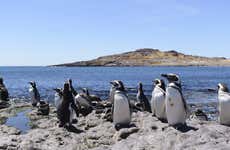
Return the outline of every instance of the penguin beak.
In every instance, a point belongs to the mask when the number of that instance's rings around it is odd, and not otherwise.
[[[155,81],[152,81],[155,85],[158,84],[158,80],[153,80]]]
[[[68,79],[68,81],[71,85],[72,83],[72,79]]]
[[[52,89],[57,92],[59,90],[56,88]]]
[[[162,77],[168,78],[168,75],[166,74],[161,74]]]
[[[85,93],[85,89],[83,88],[81,88],[81,90],[84,94]]]
[[[112,85],[115,85],[115,82],[114,81],[110,81],[111,86]]]

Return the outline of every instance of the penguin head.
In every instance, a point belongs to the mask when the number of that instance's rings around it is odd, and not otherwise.
[[[59,96],[60,98],[63,94],[63,89],[61,88],[55,88],[53,89]]]
[[[71,87],[72,84],[72,79],[68,79],[68,83],[69,83]]]
[[[167,74],[161,74],[161,76],[166,78],[170,84],[172,82],[180,84],[181,83],[180,80],[179,75],[171,73]]]
[[[32,88],[36,88],[36,84],[35,81],[30,81],[29,84],[30,84]]]
[[[87,88],[82,88],[82,92],[85,94],[89,96],[89,92]]]
[[[143,86],[142,82],[139,82],[138,85],[138,90],[143,90]]]
[[[160,79],[156,79],[152,82],[154,82],[154,85],[159,87],[165,91],[165,85],[164,80]]]
[[[65,82],[64,84],[64,88],[63,91],[69,91],[70,87],[69,83]]]
[[[222,83],[219,83],[218,86],[218,90],[221,91],[225,92],[229,92],[229,90],[226,84]]]
[[[4,78],[0,77],[0,85],[3,85],[3,79]]]
[[[122,81],[118,80],[113,80],[115,81],[112,81],[109,83],[113,85],[111,86],[117,90],[124,91],[125,91],[124,85]]]
[[[113,87],[117,87],[119,85],[119,81],[117,80],[112,80],[114,81],[110,81],[110,83],[112,86]]]
[[[62,91],[62,89],[60,88],[56,88],[52,89],[57,93],[60,94]]]

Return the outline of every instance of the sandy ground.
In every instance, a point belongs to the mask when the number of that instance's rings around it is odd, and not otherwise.
[[[219,125],[218,122],[212,121],[202,121],[195,118],[187,120],[188,127],[179,129],[171,128],[167,123],[163,123],[149,113],[145,112],[137,112],[132,114],[132,126],[129,128],[125,128],[118,131],[115,130],[112,123],[103,119],[104,114],[97,114],[94,112],[85,117],[79,117],[77,122],[71,130],[68,130],[64,128],[59,128],[55,112],[55,108],[51,107],[51,111],[49,116],[38,116],[36,108],[27,113],[27,115],[30,119],[30,126],[33,128],[23,135],[18,129],[4,125],[4,123],[8,117],[14,116],[19,111],[32,108],[28,104],[24,103],[22,104],[16,104],[8,108],[0,110],[0,119],[1,123],[0,128],[0,149],[8,149],[12,150],[15,149],[30,150],[34,149],[51,150],[57,150],[61,149],[70,150],[85,150],[89,149],[96,150],[151,150],[155,149],[160,150],[177,150],[186,149],[190,150],[211,149],[230,149],[230,127]]]

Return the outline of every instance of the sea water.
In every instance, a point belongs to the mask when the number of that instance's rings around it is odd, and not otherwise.
[[[190,103],[200,103],[217,102],[217,84],[220,82],[227,83],[230,87],[230,67],[0,67],[0,76],[4,78],[5,84],[9,91],[11,98],[16,98],[28,100],[29,96],[28,88],[29,88],[28,81],[36,81],[38,89],[42,98],[52,103],[54,99],[54,93],[53,88],[62,87],[65,81],[70,78],[73,80],[74,87],[80,92],[82,88],[87,87],[91,93],[99,96],[103,99],[107,99],[109,94],[110,82],[112,80],[122,80],[130,95],[136,95],[138,82],[142,82],[144,86],[144,90],[146,95],[150,96],[153,88],[153,80],[156,78],[161,78],[160,73],[175,73],[179,74],[181,78],[184,97]]]

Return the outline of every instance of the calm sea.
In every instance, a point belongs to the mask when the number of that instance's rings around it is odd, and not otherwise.
[[[180,75],[182,80],[183,92],[185,97],[187,101],[191,103],[202,102],[217,102],[217,94],[215,90],[219,82],[224,82],[230,86],[230,67],[76,67],[72,68],[60,67],[0,67],[0,74],[4,79],[7,87],[12,98],[28,99],[29,94],[28,93],[29,81],[36,81],[38,88],[43,99],[50,100],[48,101],[52,102],[54,98],[54,91],[51,89],[58,87],[62,87],[65,80],[69,78],[73,79],[73,84],[75,88],[79,90],[84,87],[87,87],[91,93],[96,94],[100,96],[104,99],[108,98],[108,95],[110,86],[109,81],[116,79],[122,80],[128,89],[130,95],[135,95],[138,81],[144,83],[144,88],[146,95],[150,95],[153,88],[152,81],[156,78],[160,78],[160,73],[176,73]]]

